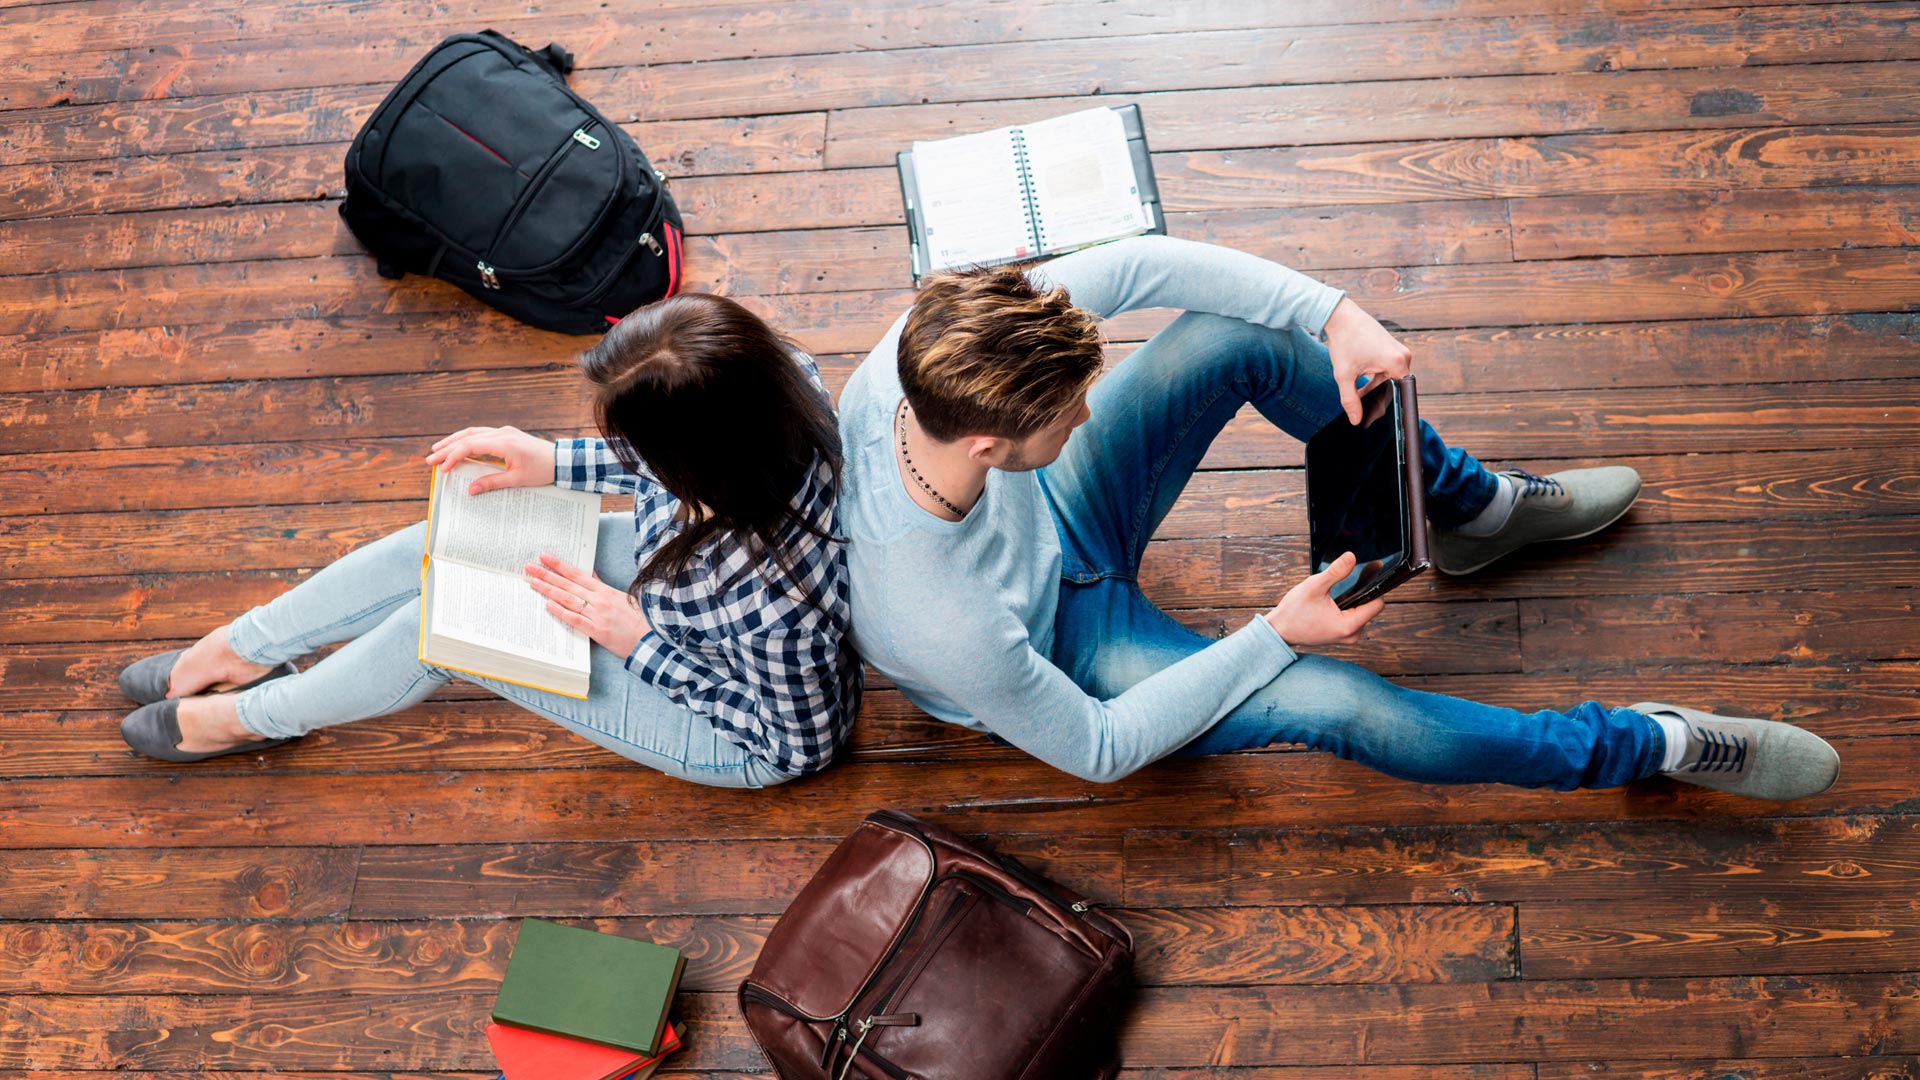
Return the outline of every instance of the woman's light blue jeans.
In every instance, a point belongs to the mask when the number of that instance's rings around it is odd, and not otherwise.
[[[1105,699],[1212,643],[1179,624],[1146,599],[1135,581],[1145,547],[1216,437],[1248,402],[1281,430],[1304,442],[1342,411],[1326,348],[1304,331],[1276,331],[1217,315],[1184,314],[1097,383],[1090,397],[1091,419],[1074,432],[1059,460],[1041,472],[1063,548],[1063,578],[1052,659],[1089,693]],[[1526,713],[1399,687],[1350,663],[1307,654],[1178,753],[1204,755],[1275,744],[1301,744],[1333,753],[1402,779],[1434,783],[1496,783],[1563,789],[1616,786],[1652,775],[1662,760],[1666,741],[1657,725],[1642,714],[1589,701],[1565,710]],[[1447,447],[1430,425],[1421,424],[1428,519],[1441,528],[1469,521],[1490,503],[1497,482],[1470,454]]]
[[[722,736],[712,722],[627,671],[624,659],[595,644],[591,650],[590,697],[582,700],[433,666],[418,660],[425,525],[421,523],[360,547],[275,599],[235,619],[229,631],[230,646],[243,660],[273,666],[334,642],[348,643],[297,675],[274,680],[240,694],[236,703],[242,725],[262,738],[296,737],[323,727],[396,712],[424,700],[443,683],[456,678],[479,685],[618,754],[673,776],[716,787],[761,787],[791,778]],[[630,513],[600,515],[595,573],[603,581],[624,589],[636,575],[634,517]]]

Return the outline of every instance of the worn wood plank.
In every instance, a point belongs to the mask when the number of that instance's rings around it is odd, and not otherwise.
[[[1412,352],[1423,395],[1435,392],[1545,390],[1664,385],[1690,386],[1819,381],[1827,379],[1912,378],[1917,372],[1915,343],[1920,341],[1920,315],[1910,311],[1775,318],[1712,319],[1677,322],[1611,322],[1410,332],[1399,336]]]
[[[1758,452],[1618,458],[1608,463],[1632,467],[1641,475],[1644,487],[1634,512],[1634,522],[1773,521],[1780,519],[1910,515],[1920,511],[1920,448],[1759,453]],[[1163,540],[1270,535],[1301,531],[1305,527],[1304,473],[1297,469],[1252,469],[1196,473],[1156,532]],[[1549,460],[1528,462],[1528,469],[1542,474],[1580,463]]]
[[[359,993],[410,995],[433,990],[493,991],[503,977],[517,931],[517,921],[457,918],[432,921],[270,922],[132,922],[0,923],[0,993],[156,994]],[[1140,985],[1280,984],[1462,982],[1513,976],[1514,912],[1502,906],[1147,910],[1120,915],[1137,938],[1135,976]],[[746,977],[777,915],[683,915],[562,921],[681,949],[687,960],[683,992],[731,992]]]
[[[1920,262],[1920,252],[1897,248],[1609,258],[1571,262],[1544,278],[1525,264],[1495,263],[1324,270],[1316,274],[1380,317],[1407,329],[1530,325],[1546,321],[1645,321],[1880,312],[1905,309]],[[379,278],[365,257],[336,257],[116,270],[66,276],[36,275],[0,278],[0,334],[43,334],[190,323],[469,310],[504,326],[505,316],[476,310],[473,299],[447,283],[413,277],[392,283]],[[751,295],[737,297],[818,354],[866,351],[911,301],[904,290]],[[1137,313],[1108,321],[1115,340],[1140,340],[1169,321],[1164,313]],[[235,292],[249,296],[244,308],[235,309]]]
[[[1920,970],[1920,899],[1789,894],[1770,900],[1707,901],[1683,896],[1636,897],[1626,902],[1533,903],[1521,909],[1518,937],[1525,972],[1528,978],[1609,978],[1659,975],[1679,971],[1700,975]]]
[[[421,496],[418,456],[425,446],[417,436],[392,438],[10,455],[0,458],[0,517],[72,512],[154,511],[255,505],[296,505],[343,500],[374,502]],[[1646,485],[1634,513],[1635,522],[1772,520],[1786,518],[1900,515],[1920,510],[1920,450],[1891,446],[1866,449],[1620,457],[1611,462],[1637,468]],[[1291,533],[1301,528],[1303,481],[1298,469],[1255,469],[1197,473],[1158,534],[1169,539]],[[1509,454],[1540,473],[1580,463]],[[129,479],[125,484],[94,484],[95,475],[112,471]],[[256,482],[237,484],[234,477],[254,475]]]
[[[433,990],[498,991],[519,926],[516,920],[440,919],[433,921],[276,922],[120,922],[0,923],[0,985],[6,993],[184,994],[301,994],[335,992],[409,995]],[[687,962],[681,989],[690,992],[726,992],[746,976],[774,919],[765,915],[676,916],[564,921],[574,925],[680,948]]]
[[[621,757],[478,687],[458,683],[429,702],[390,716],[322,729],[275,755],[237,757],[208,766],[209,771],[359,773],[469,771],[535,768],[605,767],[625,765]],[[0,744],[7,752],[0,774],[9,778],[165,774],[166,765],[130,752],[119,735],[119,723],[129,708],[108,671],[97,683],[64,690],[61,712],[15,711],[0,713]],[[1018,759],[1020,752],[972,731],[927,717],[891,687],[869,687],[859,720],[847,744],[847,759],[896,761]],[[102,707],[97,712],[74,707],[83,693]],[[9,701],[34,694],[32,688],[5,697]]]
[[[1169,212],[1216,208],[1397,202],[1430,199],[1524,198],[1628,193],[1818,188],[1833,185],[1914,183],[1920,176],[1920,151],[1914,148],[1914,124],[1769,126],[1728,129],[1567,134],[1296,147],[1258,147],[1156,154],[1155,167]]]
[[[1748,662],[1895,659],[1920,657],[1920,590],[1860,588],[1843,592],[1794,592],[1729,595],[1585,599],[1573,597],[1522,601],[1522,647],[1528,669],[1685,662],[1707,656]],[[1870,581],[1871,571],[1862,569],[1852,576]],[[1902,522],[1910,536],[1915,526]]]
[[[1863,1056],[1843,1058],[1740,1059],[1684,1062],[1644,1061],[1574,1062],[1542,1063],[1536,1067],[1538,1080],[1572,1080],[1604,1076],[1612,1080],[1911,1080],[1920,1073],[1920,1056]]]
[[[1558,321],[1648,321],[1904,310],[1910,305],[1915,277],[1920,274],[1920,252],[1892,248],[1829,252],[1815,251],[1609,258],[1561,263],[1550,276],[1527,264],[1491,264],[1327,272],[1321,277],[1345,290],[1368,311],[1408,328],[1527,325],[1548,317]]]
[[[1857,896],[1892,902],[1910,902],[1920,870],[1920,819],[1872,816],[1852,818],[1747,818],[1685,824],[1601,822],[1461,828],[1407,825],[1365,830],[1130,831],[1126,837],[1126,904],[1162,907],[1223,904],[1520,903],[1523,913],[1535,903],[1624,903],[1636,897],[1686,897],[1705,903],[1802,901],[1820,897]]]
[[[1543,793],[1504,788],[1404,783],[1324,754],[1250,754],[1164,762],[1116,784],[1079,782],[1033,760],[847,765],[767,791],[735,793],[724,801],[694,784],[661,782],[643,767],[422,774],[399,788],[374,775],[350,783],[325,775],[214,775],[182,767],[169,775],[14,781],[0,786],[1,845],[12,848],[89,846],[162,847],[189,845],[542,842],[844,835],[875,805],[938,817],[967,807],[970,826],[1002,833],[1071,831],[1090,836],[1172,820],[1231,820],[1245,827],[1332,827],[1418,818],[1438,822],[1747,816],[1759,808],[1749,800],[1665,782],[1595,792]],[[1837,740],[1834,745],[1847,764],[1833,790],[1795,804],[1795,813],[1902,812],[1918,805],[1910,781],[1920,750],[1899,739]],[[342,797],[352,790],[378,791],[379,797]]]
[[[352,914],[359,919],[412,918],[426,905],[470,916],[688,914],[777,914],[813,875],[846,830],[810,831],[801,827],[774,838],[708,843],[703,829],[694,842],[501,843],[368,848],[359,868]],[[1021,835],[999,830],[982,841],[1093,897],[1116,897],[1121,889],[1121,841],[1117,835]],[[974,824],[956,818],[964,829]]]
[[[530,431],[569,435],[592,427],[586,386],[570,365],[552,363],[538,367],[120,388],[0,395],[0,455],[168,446],[197,447],[202,454],[219,444],[383,439],[406,435],[431,439],[473,423],[511,424]],[[1909,433],[1920,420],[1920,400],[1907,380],[1863,380],[1805,384],[1753,384],[1718,388],[1707,400],[1692,386],[1422,395],[1422,414],[1451,444],[1468,448],[1483,460],[1563,458],[1576,446],[1582,458],[1691,452],[1709,437],[1725,451],[1820,450],[1910,446]],[[1303,445],[1248,407],[1227,424],[1204,458],[1204,468],[1264,468],[1299,465]],[[831,390],[843,385],[860,358],[826,355],[821,369]],[[0,461],[29,486],[38,483],[47,458]]]
[[[1780,124],[1828,124],[1915,118],[1920,96],[1911,92],[1911,60],[1726,69],[1526,75],[1135,92],[1124,88],[1111,93],[954,104],[894,104],[767,116],[674,119],[613,107],[610,119],[625,124],[669,174],[687,173],[671,148],[735,140],[745,132],[780,128],[818,138],[832,117],[825,162],[831,168],[885,165],[897,149],[915,140],[1027,121],[1128,97],[1142,99],[1151,142],[1164,151],[1338,142],[1363,121],[1376,140],[1557,134],[1566,132],[1749,126],[1757,119]],[[9,111],[10,137],[0,148],[0,164],[84,160],[151,154],[340,142],[350,139],[388,90],[385,81],[348,86],[268,90],[159,102],[119,102]],[[605,86],[601,99],[643,99],[644,86]],[[819,159],[802,157],[797,167],[819,167]]]
[[[631,63],[900,48],[904,45],[945,45],[1287,26],[1304,27],[1408,20],[1581,13],[1591,5],[1571,0],[1529,4],[1511,0],[1450,0],[1410,9],[1398,0],[1366,0],[1357,4],[1315,0],[1278,7],[1215,5],[1175,12],[1136,0],[1088,9],[1069,0],[1041,0],[1012,11],[968,12],[933,10],[899,0],[864,0],[798,18],[770,3],[680,1],[656,6],[643,21],[628,24],[593,0],[563,0],[525,9],[493,12],[501,31],[535,38],[574,27],[578,36],[595,35],[578,49],[588,64],[618,48],[640,50],[616,54]],[[261,9],[226,0],[184,11],[147,0],[94,0],[59,11],[7,13],[0,24],[15,36],[21,56],[152,48],[168,56],[187,55],[208,44],[357,30],[375,39],[426,30],[425,44],[468,25],[468,9],[400,9],[359,2],[287,5]],[[1672,0],[1615,0],[1608,9],[1626,11],[1687,7]],[[624,27],[646,35],[639,43],[615,41]],[[1793,4],[1798,0],[1762,0],[1760,5]]]
[[[411,436],[392,438],[335,438],[305,442],[199,446],[74,453],[25,453],[0,456],[0,512],[8,515],[79,511],[99,511],[284,504],[354,499],[425,498],[421,458],[432,442]],[[114,475],[115,483],[100,483],[101,475]]]
[[[1802,249],[1833,246],[1835,238],[1852,247],[1911,246],[1920,243],[1920,224],[1909,212],[1917,192],[1909,188],[1841,188],[1813,190],[1583,196],[1509,201],[1515,259],[1532,260],[1624,255]]]
[[[1607,535],[1534,548],[1485,571],[1459,579],[1430,574],[1400,587],[1393,600],[1462,598],[1645,596],[1649,590],[1664,594],[1790,590],[1845,590],[1867,581],[1896,608],[1898,590],[1920,584],[1920,554],[1914,554],[1912,518],[1755,522],[1732,528],[1716,523],[1618,525]],[[1234,537],[1211,540],[1169,540],[1150,543],[1139,577],[1143,590],[1157,602],[1173,608],[1256,604],[1285,591],[1304,574],[1307,564],[1304,536]],[[1660,567],[1657,583],[1649,585],[1649,567]]]
[[[1541,702],[1565,704],[1592,699],[1629,703],[1642,700],[1677,702],[1724,714],[1782,720],[1802,725],[1826,737],[1845,735],[1913,735],[1920,726],[1920,664],[1900,662],[1888,664],[1726,666],[1703,664],[1674,667],[1529,672],[1522,680],[1501,675],[1403,676],[1394,681],[1410,687],[1514,708],[1537,709]]]
[[[1656,1046],[1676,1057],[1907,1053],[1920,1043],[1920,975],[1718,979],[1658,979],[1598,982],[1491,982],[1468,988],[1437,986],[1386,987],[1155,989],[1144,992],[1123,1036],[1122,1051],[1137,1064],[1320,1063],[1473,1059],[1489,1041],[1537,1060],[1580,1059],[1614,1054],[1623,1046]]]
[[[1421,415],[1453,446],[1464,447],[1488,464],[1511,459],[1567,459],[1573,449],[1581,461],[1616,456],[1695,452],[1708,445],[1718,452],[1903,447],[1920,416],[1920,400],[1911,381],[1715,386],[1709,398],[1698,387],[1630,388],[1576,392],[1534,391],[1493,394],[1421,395]],[[1248,407],[1231,420],[1204,460],[1203,468],[1255,468],[1297,465],[1303,460],[1301,444]]]
[[[36,164],[203,151],[223,151],[314,144],[336,144],[341,153],[391,87],[381,84],[248,93],[168,102],[135,102],[9,111],[9,138],[0,145],[0,165]],[[798,112],[766,116],[632,122],[615,107],[607,118],[625,128],[647,151],[649,159],[671,176],[708,172],[778,171],[821,168],[826,114]]]
[[[1909,312],[1657,323],[1613,323],[1407,332],[1399,336],[1414,354],[1424,394],[1697,384],[1708,382],[1780,383],[1914,376],[1920,316]],[[243,378],[299,377],[521,367],[571,361],[585,340],[492,318],[473,307],[430,313],[194,324],[0,338],[0,393],[212,382]],[[860,357],[826,354],[817,358],[840,378]],[[1112,341],[1139,336],[1123,320],[1109,326]]]
[[[1141,104],[1150,143],[1162,151],[1310,145],[1350,141],[1357,130],[1378,141],[1751,126],[1757,122],[1788,125],[1910,121],[1920,115],[1920,99],[1908,62],[1665,72],[1613,72],[1250,88],[832,110],[829,115],[828,169],[886,164],[898,148],[910,142],[1035,120],[1076,109],[1133,100]]]
[[[1596,134],[1168,153],[1154,155],[1169,212],[1667,190],[1707,191],[1920,183],[1920,158],[1913,125],[1875,124]],[[343,192],[337,166],[344,143],[0,167],[0,219],[339,197]],[[723,158],[697,158],[676,168],[673,193],[683,210],[710,232],[898,224],[901,217],[897,180],[891,165],[817,172],[719,176],[738,164]]]
[[[275,571],[234,573],[216,571],[186,575],[63,579],[59,587],[28,581],[0,580],[0,604],[19,615],[1,635],[10,643],[58,640],[134,640],[144,637],[196,637],[230,620],[235,614],[268,601],[307,576],[304,572]]]
[[[20,257],[2,269],[30,273],[360,255],[361,249],[329,203],[302,203],[0,223],[0,241]],[[1289,210],[1273,209],[1176,215],[1170,225],[1177,235],[1232,246],[1305,270],[1355,266],[1424,265],[1474,261],[1507,261],[1513,256],[1505,202],[1482,201]],[[688,220],[686,290],[748,295],[906,288],[912,284],[902,254],[909,247],[905,228],[845,228],[704,235],[704,222]]]
[[[353,897],[359,850],[343,847],[178,849],[129,850],[109,844],[93,849],[57,849],[12,851],[0,864],[0,919],[104,919],[150,917],[161,912],[172,918],[228,919],[235,918],[306,919],[344,916]]]
[[[1470,985],[1152,988],[1143,992],[1124,1033],[1122,1052],[1141,1065],[1249,1064],[1459,1060],[1495,1038],[1549,1060],[1575,1060],[1606,1053],[1636,1028],[1642,1044],[1659,1034],[1676,1057],[1908,1052],[1920,1027],[1920,978],[1906,974],[1785,978],[1624,980],[1600,982],[1498,982]],[[7,1002],[7,1025],[0,1033],[0,1061],[11,1067],[72,1068],[77,1066],[262,1068],[274,1064],[307,1068],[466,1069],[486,1067],[482,1028],[492,994],[434,992],[415,995],[404,1017],[384,1013],[377,998],[333,994],[257,996],[15,996]],[[683,1067],[752,1069],[761,1061],[727,995],[687,994],[680,999],[692,1033],[678,1063]]]
[[[1141,985],[1180,985],[1477,982],[1515,977],[1519,974],[1511,948],[1512,910],[1498,905],[1428,907],[1282,908],[1193,908],[1177,910],[1130,910],[1117,915],[1136,936],[1136,963]]]
[[[832,22],[774,11],[755,28],[754,58],[726,60],[739,35],[722,33],[714,12],[599,13],[590,45],[576,55],[576,82],[590,100],[637,101],[650,117],[725,116],[756,112],[772,99],[797,109],[1287,83],[1336,82],[1425,77],[1913,59],[1920,52],[1911,5],[1858,8],[1818,6],[1755,10],[1736,22],[1711,11],[1591,12],[1395,23],[1388,31],[1376,25],[1266,26],[1132,36],[938,43],[930,47],[848,49]],[[165,98],[394,80],[445,31],[408,25],[376,37],[363,32],[307,34],[296,40],[205,41],[186,48],[95,50],[61,56],[27,57],[12,78],[0,77],[0,109]],[[514,19],[512,32],[529,40],[568,40],[583,30],[580,19]],[[1157,52],[1181,56],[1179,65],[1143,62]],[[822,53],[797,62],[780,54]],[[1251,22],[1263,16],[1246,10],[1236,15]]]

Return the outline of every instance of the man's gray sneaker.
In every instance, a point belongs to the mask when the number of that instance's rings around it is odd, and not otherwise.
[[[1750,718],[1723,717],[1680,706],[1646,702],[1630,706],[1635,711],[1652,716],[1663,714],[1686,725],[1688,743],[1680,766],[1663,774],[1696,785],[1759,799],[1786,801],[1820,794],[1833,786],[1839,774],[1839,755],[1825,740],[1791,724]]]
[[[1629,466],[1567,470],[1542,477],[1518,470],[1499,473],[1516,486],[1516,499],[1506,525],[1492,535],[1477,537],[1436,529],[1430,530],[1430,551],[1436,569],[1453,576],[1474,572],[1529,544],[1545,541],[1574,539],[1591,535],[1613,524],[1629,510],[1641,489],[1640,475]]]

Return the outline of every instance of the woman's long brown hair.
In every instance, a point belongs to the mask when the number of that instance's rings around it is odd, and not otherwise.
[[[753,313],[730,299],[707,294],[684,294],[641,307],[612,328],[578,360],[594,390],[596,417],[602,435],[627,469],[650,474],[683,504],[687,524],[650,556],[631,588],[636,593],[645,582],[670,579],[683,572],[700,546],[718,535],[733,534],[745,540],[752,560],[767,565],[766,579],[777,588],[795,588],[793,550],[804,537],[833,538],[793,505],[806,475],[825,463],[837,488],[841,459],[837,425],[831,406],[795,360],[796,346]],[[817,607],[827,598],[807,597]]]

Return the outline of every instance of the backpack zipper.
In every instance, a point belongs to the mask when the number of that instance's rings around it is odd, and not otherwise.
[[[572,137],[558,148],[531,178],[524,192],[511,210],[488,247],[488,256],[503,242],[531,206],[551,175],[556,170],[584,132],[584,126],[572,132]]]

